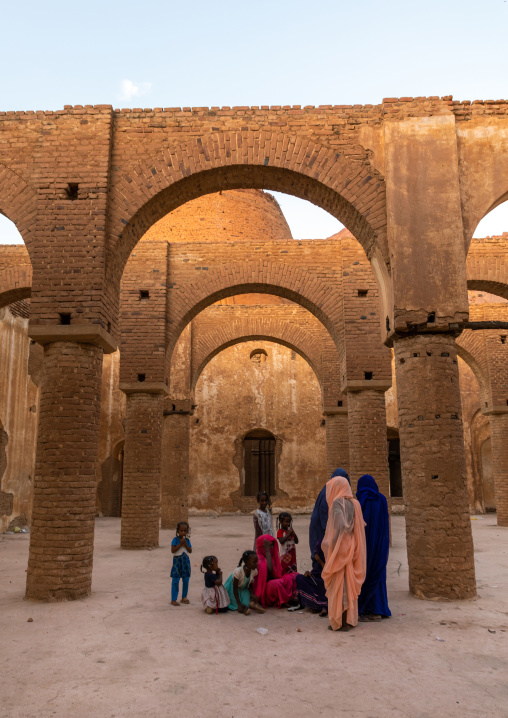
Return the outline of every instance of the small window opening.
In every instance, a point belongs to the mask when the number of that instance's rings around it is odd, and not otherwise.
[[[66,190],[68,198],[72,201],[77,200],[78,198],[79,184],[77,183],[69,183],[67,188]]]
[[[436,319],[436,317],[435,312],[432,312],[428,314],[427,322],[430,323],[434,323]]]
[[[276,470],[275,455],[276,441],[274,436],[266,430],[255,430],[250,432],[245,436],[243,441],[245,477],[244,492],[245,496],[256,496],[259,491],[267,491],[269,496],[275,495],[275,478]]]
[[[342,400],[338,400],[337,402],[337,406],[340,407],[344,406],[343,405],[343,401]]]
[[[69,313],[61,313],[59,314],[60,320],[60,324],[63,325],[70,325],[71,323],[71,314]]]
[[[505,335],[501,335],[500,338],[502,344],[505,344],[506,342],[507,336]]]
[[[251,361],[256,364],[263,364],[267,359],[267,354],[265,350],[261,349],[258,349],[251,352],[250,357]]]
[[[365,381],[366,380],[372,380],[373,378],[373,372],[367,371],[369,372],[364,372]]]
[[[149,290],[144,290],[140,289],[139,292],[139,299],[141,300],[145,299],[149,299],[150,295]]]
[[[144,374],[138,373],[138,382],[144,382],[146,379],[146,375]]]
[[[176,411],[176,405],[174,404],[172,404],[172,411]]]
[[[368,293],[368,290],[366,289],[359,289],[357,290],[358,294],[358,297],[367,297]]]
[[[390,331],[390,321],[388,315],[386,318],[386,331]]]

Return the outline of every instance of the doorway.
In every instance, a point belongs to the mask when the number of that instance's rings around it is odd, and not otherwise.
[[[276,488],[275,473],[276,464],[275,460],[276,440],[273,434],[265,430],[260,429],[249,432],[244,438],[244,469],[245,473],[244,496],[256,496],[259,491],[266,491],[270,497],[275,495]]]

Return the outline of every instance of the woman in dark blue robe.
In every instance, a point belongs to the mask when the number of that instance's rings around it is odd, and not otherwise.
[[[309,530],[309,543],[312,561],[314,558],[315,548],[317,543],[322,541],[324,537],[327,525],[329,508],[326,499],[326,484],[319,494],[317,499],[311,516]],[[347,473],[343,468],[339,468],[334,471],[331,478],[338,476],[342,476],[351,482]]]
[[[384,495],[380,493],[377,484],[371,475],[363,475],[358,482],[356,496],[362,508],[363,517],[366,524],[365,528],[367,551],[367,566],[366,577],[358,601],[358,611],[361,621],[378,620],[382,617],[390,617],[391,613],[388,605],[386,583],[386,569],[389,551],[389,518],[387,501]]]

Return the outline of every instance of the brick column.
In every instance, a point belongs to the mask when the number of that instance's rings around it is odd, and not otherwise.
[[[377,482],[380,491],[384,494],[389,502],[389,474],[385,395],[386,387],[377,389],[366,389],[348,392],[348,425],[350,456],[351,484],[355,492],[358,479],[364,474],[371,474]]]
[[[94,531],[97,458],[103,347],[71,340],[46,342],[41,388],[39,424],[33,499],[33,509],[27,577],[26,598],[50,601],[72,600],[89,596],[91,589]],[[37,339],[50,329],[37,327]],[[66,330],[70,327],[58,327],[55,331]]]
[[[500,412],[490,413],[489,417],[491,433],[491,439],[495,494],[497,518],[497,524],[500,526],[508,526],[508,412]]]
[[[395,339],[394,343],[404,495],[406,510],[406,527],[410,590],[417,598],[446,600],[470,598],[476,594],[473,545],[468,505],[458,369],[454,336],[443,334],[422,334]]]
[[[161,495],[161,528],[174,530],[178,521],[188,521],[189,464],[190,434],[190,423],[192,412],[189,402],[178,401],[174,402],[169,401],[171,406],[176,406],[176,410],[168,410],[164,411],[163,430],[162,490]],[[189,404],[188,410],[181,405]]]
[[[121,547],[125,549],[148,549],[159,546],[159,531],[161,496],[161,468],[162,446],[163,393],[145,393],[139,390],[127,392],[124,459],[122,501]]]
[[[334,470],[340,467],[345,469],[349,474],[350,470],[349,443],[348,428],[348,417],[346,408],[328,409],[325,407],[324,413],[326,424],[326,456],[327,478],[331,476]]]

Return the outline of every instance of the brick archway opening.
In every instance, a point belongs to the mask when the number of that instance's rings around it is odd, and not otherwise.
[[[191,379],[191,390],[194,391],[200,376],[206,367],[213,358],[226,349],[237,344],[253,341],[267,341],[276,343],[286,347],[293,351],[303,358],[309,365],[314,373],[321,389],[321,393],[323,393],[323,381],[317,368],[313,362],[305,353],[301,348],[291,342],[285,341],[278,337],[269,334],[263,335],[245,335],[239,336],[216,347],[210,353],[200,364],[194,373]]]

